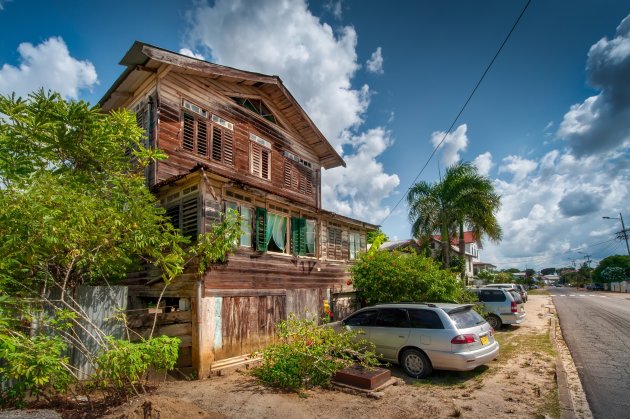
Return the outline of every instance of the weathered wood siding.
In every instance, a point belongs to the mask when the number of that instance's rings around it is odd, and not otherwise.
[[[319,207],[319,170],[314,170],[314,187],[312,196],[307,196],[295,191],[284,188],[284,151],[289,151],[307,160],[319,164],[317,156],[299,137],[295,131],[285,124],[281,127],[267,121],[248,111],[230,99],[229,95],[248,95],[260,98],[262,92],[250,86],[244,86],[171,72],[160,81],[159,92],[157,146],[169,155],[169,159],[159,162],[157,168],[157,182],[162,181],[177,175],[183,174],[199,163],[210,166],[212,171],[218,174],[314,207]],[[212,113],[234,124],[233,146],[234,150],[234,165],[223,164],[182,149],[181,142],[181,134],[182,124],[180,120],[183,98],[191,101]],[[249,149],[251,141],[249,137],[250,132],[272,143],[271,164],[271,181],[265,180],[250,174]],[[266,103],[282,122],[281,112],[273,107],[272,101],[267,98]]]

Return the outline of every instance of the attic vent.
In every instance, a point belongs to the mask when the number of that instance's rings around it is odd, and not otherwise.
[[[271,122],[277,125],[277,121],[275,117],[269,109],[261,99],[252,98],[236,97],[231,97],[234,101],[243,107],[261,116]]]
[[[233,131],[234,126],[233,125],[233,124],[225,120],[224,119],[213,114],[212,117],[212,121],[217,124],[229,130]]]
[[[205,118],[208,118],[208,111],[207,111],[196,105],[186,100],[183,100],[183,107]]]
[[[311,168],[313,167],[313,164],[288,151],[284,152],[285,157],[286,157],[296,162],[301,164],[306,167]]]
[[[197,185],[193,185],[191,186],[186,188],[182,190],[182,195],[186,195],[193,192],[198,190],[198,186]]]
[[[269,149],[271,149],[271,143],[263,139],[252,133],[250,133],[250,140],[251,140]]]

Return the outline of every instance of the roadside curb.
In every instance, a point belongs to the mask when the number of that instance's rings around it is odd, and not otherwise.
[[[574,363],[571,355],[562,335],[559,320],[556,316],[555,304],[550,296],[551,305],[554,309],[553,316],[550,317],[550,331],[556,350],[556,375],[558,390],[558,396],[561,412],[561,419],[592,419],[593,417],[591,412]]]

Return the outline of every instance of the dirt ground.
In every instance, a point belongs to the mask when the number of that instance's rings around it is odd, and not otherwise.
[[[300,394],[283,392],[260,384],[246,372],[235,372],[201,381],[166,383],[150,396],[134,400],[131,404],[120,406],[110,412],[108,418],[144,418],[146,410],[150,417],[171,418],[342,418],[346,419],[372,417],[394,418],[445,417],[494,418],[509,416],[520,417],[558,417],[559,413],[555,375],[555,357],[549,337],[550,297],[542,295],[532,295],[526,305],[527,317],[522,326],[504,328],[495,334],[501,345],[501,356],[488,365],[468,373],[436,372],[427,380],[411,380],[397,367],[392,367],[392,374],[400,379],[399,384],[383,389],[381,398],[373,398],[332,389],[314,389]]]

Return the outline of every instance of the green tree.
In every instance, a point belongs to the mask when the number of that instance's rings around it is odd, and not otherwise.
[[[355,264],[351,268],[352,281],[360,299],[369,305],[385,302],[418,301],[447,302],[460,302],[465,301],[467,297],[463,285],[451,271],[440,269],[440,264],[432,259],[415,254],[403,252],[376,251],[361,255]]]
[[[485,235],[494,241],[499,241],[501,237],[501,229],[496,219],[495,215],[500,206],[500,197],[495,193],[491,180],[479,174],[475,166],[469,163],[459,163],[448,168],[444,176],[439,182],[431,183],[422,181],[413,185],[407,196],[409,207],[409,218],[412,223],[412,237],[426,240],[435,233],[440,233],[442,245],[442,258],[445,266],[450,268],[450,239],[459,236],[459,249],[460,257],[464,257],[465,250],[464,237],[464,229],[471,230],[478,239]]]
[[[127,272],[141,263],[148,263],[161,270],[165,288],[190,264],[203,271],[224,258],[240,234],[240,222],[234,214],[229,215],[208,234],[197,238],[193,243],[172,226],[156,199],[145,186],[144,169],[150,162],[166,157],[159,151],[143,147],[145,133],[137,125],[134,115],[124,110],[106,114],[82,101],[64,101],[59,94],[38,91],[25,99],[0,95],[0,232],[0,298],[8,298],[13,304],[9,318],[25,320],[43,320],[43,301],[58,315],[69,309],[68,322],[88,321],[71,301],[71,290],[80,284],[113,283],[124,278]],[[42,339],[52,339],[48,331],[69,339],[66,343],[76,343],[76,336],[61,333],[53,318],[40,329],[24,330],[16,320],[0,331],[0,352],[15,348],[43,347]],[[47,299],[48,291],[54,287],[60,290],[60,298]],[[114,349],[103,336],[94,336],[100,342],[104,342],[100,350]],[[25,356],[20,361],[39,363],[36,359]],[[43,382],[40,376],[27,382]]]
[[[388,241],[389,241],[389,237],[381,230],[381,228],[376,229],[378,230],[369,231],[367,234],[367,244],[371,244],[375,241],[377,237],[381,237],[382,235],[382,239],[381,243]]]
[[[550,267],[551,268],[547,268],[541,269],[541,274],[544,275],[552,275],[556,273],[556,268]]]
[[[626,278],[630,277],[630,258],[626,255],[613,255],[605,258],[601,260],[593,272],[593,278],[594,282],[603,283],[612,282],[616,282],[610,280],[602,275],[603,271],[607,268],[613,267],[617,267],[622,269]]]
[[[504,272],[512,274],[522,272],[517,268],[510,268],[502,270],[502,272]]]
[[[497,274],[488,270],[481,270],[477,275],[478,278],[485,281],[488,284],[492,284],[495,280],[495,276],[496,278]]]

